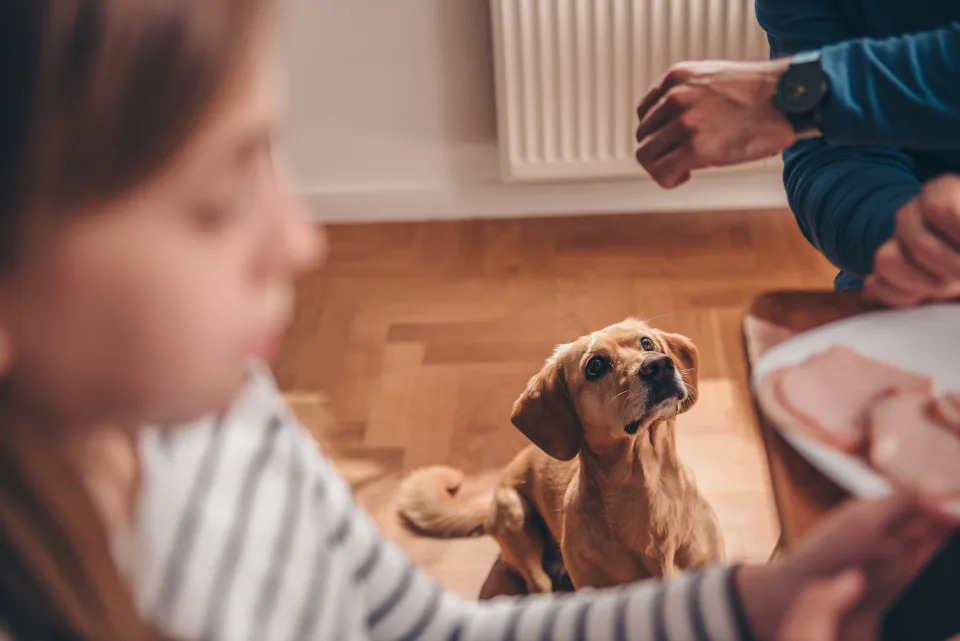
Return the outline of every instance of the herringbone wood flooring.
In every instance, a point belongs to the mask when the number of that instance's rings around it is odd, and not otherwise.
[[[526,442],[508,423],[512,402],[555,345],[633,314],[694,338],[702,352],[701,401],[677,423],[681,452],[721,518],[731,559],[764,560],[770,555],[777,533],[763,457],[747,403],[739,324],[742,310],[755,293],[778,288],[829,288],[833,269],[806,244],[788,211],[691,213],[586,218],[362,225],[330,227],[331,253],[327,266],[301,282],[297,315],[275,370],[295,409],[353,485],[359,499],[414,558],[443,583],[469,597],[475,597],[497,550],[491,540],[441,541],[413,537],[398,527],[392,495],[403,472],[424,465],[446,462],[468,473],[467,495],[480,495],[492,489],[499,470]],[[325,399],[335,419],[331,424],[321,419]]]

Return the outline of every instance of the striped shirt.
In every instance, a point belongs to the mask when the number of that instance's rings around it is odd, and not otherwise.
[[[414,565],[396,545],[383,539],[371,518],[354,504],[349,488],[292,415],[268,374],[257,372],[230,411],[169,432],[148,431],[140,443],[144,483],[135,528],[117,542],[116,553],[143,612],[169,634],[185,641],[512,641],[597,640],[716,641],[748,638],[729,567],[611,590],[585,590],[574,594],[469,602],[445,590]]]

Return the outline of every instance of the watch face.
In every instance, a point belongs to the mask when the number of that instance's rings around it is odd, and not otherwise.
[[[787,113],[800,114],[812,111],[818,107],[827,91],[827,83],[826,78],[818,63],[814,62],[790,66],[778,82],[777,96],[782,107]]]

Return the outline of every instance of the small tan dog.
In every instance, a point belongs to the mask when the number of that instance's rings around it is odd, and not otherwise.
[[[498,540],[504,561],[524,578],[529,592],[551,592],[551,581],[541,564],[550,537],[559,544],[564,565],[575,588],[611,586],[707,565],[723,559],[723,541],[716,513],[698,491],[693,474],[678,458],[675,434],[675,417],[694,404],[697,394],[698,351],[685,336],[658,331],[639,321],[630,319],[558,347],[515,404],[511,421],[535,444],[522,450],[502,472],[492,503],[472,504],[455,500],[463,474],[447,467],[424,468],[411,474],[400,487],[400,513],[407,524],[427,535],[454,537],[487,534]]]

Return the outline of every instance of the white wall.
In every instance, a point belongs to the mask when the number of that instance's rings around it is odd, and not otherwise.
[[[664,192],[648,180],[552,185],[502,185],[496,143],[496,119],[488,0],[289,0],[283,33],[291,78],[291,102],[286,137],[301,187],[322,218],[332,220],[405,219],[545,215],[575,213],[778,206],[785,201],[777,174],[706,176],[680,191]]]

